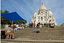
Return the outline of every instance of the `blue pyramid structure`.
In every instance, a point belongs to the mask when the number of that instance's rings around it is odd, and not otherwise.
[[[25,20],[23,18],[19,16],[16,12],[12,12],[12,13],[5,14],[1,14],[1,16],[10,21],[16,22],[18,20]]]

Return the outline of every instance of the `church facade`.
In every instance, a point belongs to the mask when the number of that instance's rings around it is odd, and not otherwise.
[[[54,27],[56,22],[55,23],[55,18],[51,10],[47,9],[45,5],[43,3],[40,8],[37,12],[35,12],[32,18],[32,23],[33,23],[35,27],[39,24],[43,26],[46,25],[46,24]]]

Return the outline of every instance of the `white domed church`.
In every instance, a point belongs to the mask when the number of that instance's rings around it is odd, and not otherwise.
[[[56,21],[55,23],[55,18],[52,12],[50,11],[52,10],[47,9],[45,5],[43,3],[40,8],[37,12],[35,12],[32,18],[32,23],[33,23],[35,27],[39,24],[42,26],[47,25],[53,26],[54,28]]]

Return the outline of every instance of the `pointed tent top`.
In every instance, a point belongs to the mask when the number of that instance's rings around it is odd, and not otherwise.
[[[18,20],[25,20],[23,18],[19,16],[16,12],[11,12],[13,13],[3,14],[1,16],[10,21],[16,22]]]
[[[39,8],[42,9],[46,9],[47,10],[46,6],[42,3],[41,7]]]

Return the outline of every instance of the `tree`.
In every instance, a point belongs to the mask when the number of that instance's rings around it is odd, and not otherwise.
[[[0,14],[6,14],[10,12],[6,10],[0,10]]]
[[[29,27],[33,27],[33,23],[29,23]]]
[[[10,21],[6,19],[3,17],[1,17],[1,23],[4,24],[12,24],[12,23],[12,21]],[[25,20],[18,20],[15,22],[13,22],[14,23],[18,24],[23,23],[24,24],[28,22]],[[10,12],[6,10],[5,11],[1,10],[0,13],[2,14],[6,14]],[[5,22],[4,23],[4,21],[5,21]]]
[[[11,24],[11,21],[8,20],[1,16],[1,24]],[[0,14],[6,14],[10,12],[6,10],[0,10]],[[4,23],[4,21],[5,21],[5,22]]]
[[[64,23],[62,23],[61,26],[64,26]]]
[[[28,22],[25,20],[18,20],[14,23],[20,24],[24,24]]]

